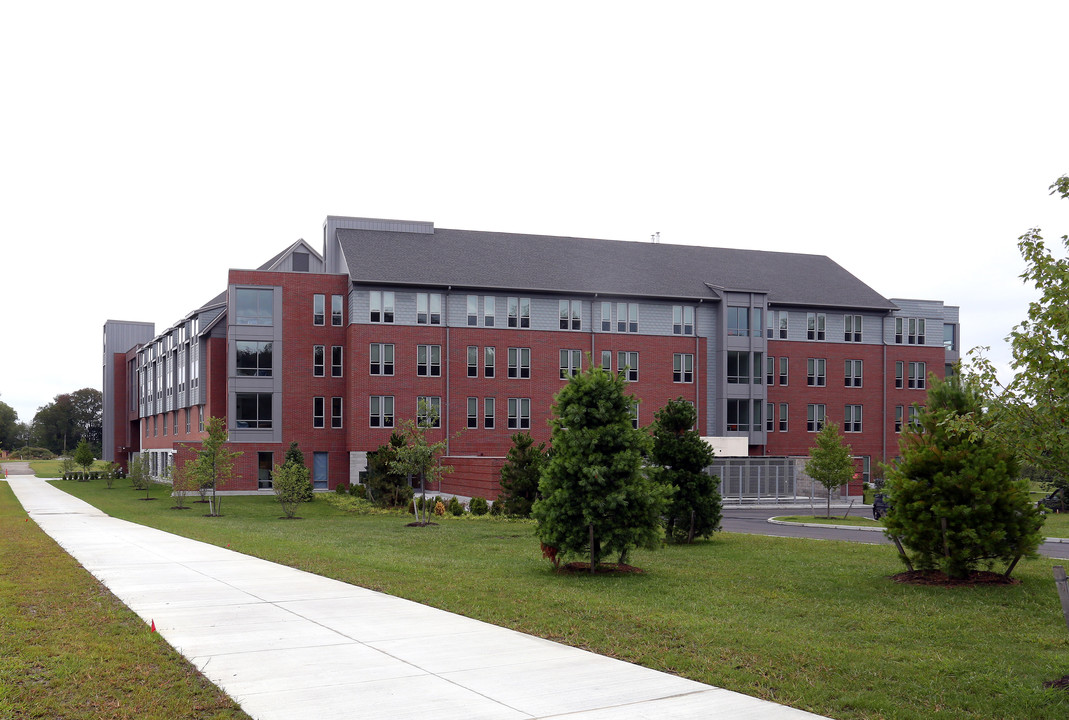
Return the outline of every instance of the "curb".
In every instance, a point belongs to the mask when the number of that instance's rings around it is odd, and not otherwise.
[[[884,528],[880,527],[873,527],[842,525],[815,523],[802,523],[778,520],[774,518],[768,518],[767,522],[771,524],[816,528],[847,530],[859,530],[873,532],[883,532]],[[1044,538],[1044,542],[1062,544],[1069,544],[1069,538]]]

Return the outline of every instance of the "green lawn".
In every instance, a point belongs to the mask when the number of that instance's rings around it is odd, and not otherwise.
[[[39,460],[29,461],[30,467],[37,477],[48,478],[58,478],[62,477],[62,471],[61,466],[62,460],[58,459],[52,460]],[[93,471],[103,471],[107,465],[104,461],[96,460],[90,469]],[[81,467],[75,465],[74,471],[82,471]]]
[[[904,586],[888,579],[902,569],[892,547],[727,534],[699,544],[634,553],[632,563],[646,570],[642,575],[602,576],[556,574],[542,557],[530,522],[442,517],[438,527],[408,528],[404,516],[345,513],[322,497],[301,509],[302,522],[281,521],[279,505],[270,497],[227,497],[220,518],[205,518],[202,504],[186,511],[169,510],[169,502],[142,502],[126,481],[109,491],[99,482],[56,484],[111,514],[399,596],[716,685],[839,718],[1064,718],[1069,716],[1069,692],[1042,689],[1042,682],[1069,674],[1069,634],[1063,621],[1048,559],[1023,562],[1014,573],[1022,583],[1007,587],[948,588]]]
[[[874,521],[870,518],[851,516],[844,518],[841,516],[829,518],[823,515],[816,516],[810,515],[804,515],[800,516],[779,516],[774,519],[787,522],[838,525],[845,525],[863,527],[883,527],[880,523]]]
[[[0,679],[0,718],[59,718],[79,720],[142,718],[205,720],[249,717],[207,680],[70,557],[25,514],[6,482],[0,482]]]

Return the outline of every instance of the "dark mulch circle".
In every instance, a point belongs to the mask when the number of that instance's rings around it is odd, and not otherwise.
[[[1051,681],[1047,681],[1043,683],[1043,688],[1048,688],[1065,690],[1069,690],[1069,675],[1066,675],[1059,679]]]
[[[188,506],[171,506],[170,509],[179,510],[191,510],[192,508]]]
[[[288,520],[300,520],[304,518],[302,518],[298,516],[280,516],[279,519]]]
[[[139,498],[139,500],[144,501],[154,501],[158,499],[159,498],[154,498],[149,497],[145,498]]]
[[[408,523],[405,527],[420,527],[437,526],[438,524],[433,522],[427,521],[429,522],[416,522]]]
[[[991,571],[973,571],[967,578],[955,579],[949,578],[944,572],[937,570],[915,570],[896,574],[890,577],[896,582],[904,584],[955,587],[1001,585],[1017,585],[1020,581],[1014,578],[1007,578],[1004,574]]]
[[[593,574],[641,574],[646,572],[640,568],[624,564],[614,563],[601,563],[596,566]],[[570,562],[557,568],[557,572],[574,573],[582,573],[591,574],[589,562]]]

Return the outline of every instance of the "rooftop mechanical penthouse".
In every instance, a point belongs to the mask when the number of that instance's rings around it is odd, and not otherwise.
[[[151,323],[108,320],[104,327],[104,456],[126,464],[134,453],[147,452],[156,475],[201,441],[206,417],[225,416],[233,449],[242,451],[230,491],[270,491],[271,469],[295,440],[310,460],[317,489],[357,481],[367,466],[367,453],[385,444],[401,419],[415,418],[421,400],[440,412],[431,440],[448,439],[447,463],[454,467],[439,491],[494,499],[500,470],[514,432],[549,441],[553,397],[571,375],[591,363],[624,376],[636,400],[635,423],[645,426],[668,400],[682,397],[696,406],[702,435],[744,439],[750,455],[805,456],[824,422],[838,423],[857,457],[860,477],[897,454],[899,434],[924,399],[929,374],[942,378],[959,356],[958,308],[933,300],[886,299],[828,257],[818,255],[435,228],[432,223],[329,216],[324,223],[322,252],[301,239],[254,270],[229,269],[223,292],[159,334]]]

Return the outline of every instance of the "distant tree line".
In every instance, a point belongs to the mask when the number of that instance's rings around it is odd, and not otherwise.
[[[84,388],[73,392],[56,395],[51,402],[39,407],[31,423],[20,422],[17,412],[9,405],[0,400],[0,448],[12,452],[27,446],[44,448],[57,455],[70,455],[84,439],[96,457],[100,457],[102,450],[102,412],[103,400],[101,391],[91,388]]]

